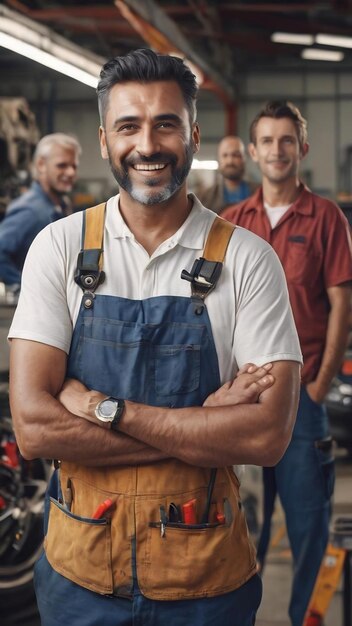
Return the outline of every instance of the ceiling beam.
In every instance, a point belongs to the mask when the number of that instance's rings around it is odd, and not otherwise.
[[[257,27],[263,38],[263,29],[265,29],[270,33],[274,31],[279,31],[301,33],[315,34],[319,32],[350,36],[351,28],[346,22],[340,25],[336,23],[331,24],[331,14],[326,15],[327,20],[321,19],[321,15],[307,15],[303,17],[295,16],[290,17],[286,15],[278,15],[273,22],[272,16],[265,14],[256,14],[243,12],[239,18],[237,24],[242,27],[245,23],[249,28]],[[234,22],[233,26],[237,26]]]
[[[188,0],[189,4],[193,10],[196,18],[203,28],[203,36],[206,41],[212,57],[215,63],[217,68],[221,68],[225,75],[233,77],[236,73],[232,52],[223,38],[212,37],[215,31],[223,31],[222,24],[216,7],[203,0]],[[197,27],[192,30],[197,33]],[[185,34],[184,28],[182,28],[182,33]]]
[[[216,3],[216,9],[220,16],[225,19],[232,15],[236,15],[241,16],[245,13],[258,16],[266,14],[268,16],[275,14],[278,16],[288,16],[300,13],[305,15],[306,19],[312,16],[325,13],[345,17],[351,16],[352,4],[352,0],[333,0],[322,2],[318,0],[304,3],[287,3],[273,4],[275,3],[262,4],[258,2],[246,3],[233,2],[231,3]],[[192,16],[194,11],[190,5],[163,5],[163,9],[167,15],[174,18]],[[276,25],[272,24],[273,29]]]
[[[116,19],[120,15],[118,10],[115,5],[97,6],[84,6],[80,5],[74,6],[63,6],[59,8],[37,9],[31,9],[18,0],[7,0],[7,4],[25,13],[33,19],[52,21],[52,20],[67,17],[85,18],[97,20],[109,20]]]
[[[211,64],[199,56],[197,52],[193,49],[176,24],[157,6],[153,0],[146,0],[142,3],[138,0],[115,0],[115,4],[119,9],[124,18],[130,21],[132,25],[149,45],[160,52],[169,53],[173,51],[181,53],[189,61],[198,67],[205,76],[205,81],[202,87],[213,90],[224,102],[232,103],[236,99],[234,87],[234,76],[231,77],[231,82],[226,80]]]
[[[229,33],[225,33],[218,31],[212,31],[212,37],[231,45],[232,49],[239,48],[262,54],[277,56],[280,50],[286,54],[291,54],[295,51],[297,52],[299,48],[297,45],[281,44],[272,43],[270,40],[263,37],[256,37],[251,33],[238,32]],[[200,31],[196,32],[190,28],[184,28],[183,33],[187,36],[192,37],[196,39],[202,38],[206,35]]]

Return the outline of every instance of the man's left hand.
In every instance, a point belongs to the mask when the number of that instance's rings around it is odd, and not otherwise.
[[[227,382],[215,392],[209,396],[202,405],[207,407],[214,406],[220,406],[244,404],[252,404],[257,402],[262,392],[272,386],[275,380],[273,376],[269,373],[272,367],[271,362],[260,367],[250,363],[248,363],[239,370],[233,381]]]

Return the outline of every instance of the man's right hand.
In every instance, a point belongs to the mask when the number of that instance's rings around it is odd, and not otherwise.
[[[233,381],[227,382],[215,392],[207,397],[203,405],[208,407],[215,406],[219,406],[245,404],[251,404],[257,402],[261,393],[273,385],[275,381],[274,377],[269,373],[272,367],[272,363],[268,363],[260,367],[250,363],[243,366],[238,372]]]

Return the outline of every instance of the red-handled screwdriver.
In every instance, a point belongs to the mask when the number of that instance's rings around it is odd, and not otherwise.
[[[92,519],[98,519],[102,518],[107,511],[112,508],[116,501],[116,499],[107,498],[105,501],[98,505],[98,506],[96,510],[92,516]]]
[[[196,524],[196,499],[191,499],[182,505],[183,521],[184,524]]]

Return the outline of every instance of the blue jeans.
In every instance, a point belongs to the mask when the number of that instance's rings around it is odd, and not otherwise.
[[[306,388],[302,386],[296,423],[292,439],[284,456],[275,468],[264,468],[264,485],[268,492],[265,496],[267,518],[272,514],[276,490],[279,496],[285,513],[287,530],[294,563],[294,571],[289,613],[293,626],[302,626],[304,618],[314,587],[316,579],[328,541],[331,500],[334,484],[334,461],[331,450],[320,449],[316,443],[328,436],[328,421],[325,406],[316,403],[307,395]],[[264,562],[266,549],[269,541],[268,520],[266,518],[263,528],[263,534],[259,541],[259,558]]]
[[[75,584],[51,569],[44,552],[35,567],[35,585],[42,626],[164,626],[168,624],[175,626],[254,626],[256,612],[260,604],[262,593],[261,579],[255,574],[247,583],[233,592],[216,597],[191,600],[169,601],[156,601],[145,598],[140,592],[136,584],[132,599],[99,595]]]

